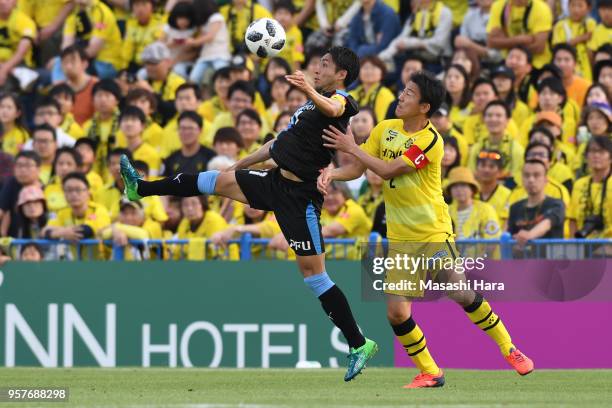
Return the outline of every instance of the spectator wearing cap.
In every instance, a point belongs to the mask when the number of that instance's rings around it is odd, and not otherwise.
[[[390,105],[395,99],[393,92],[382,84],[386,74],[386,67],[382,60],[375,56],[367,56],[360,59],[359,85],[349,93],[356,100],[360,107],[366,106],[374,110],[377,118],[384,118]]]
[[[97,236],[104,240],[112,239],[113,245],[125,248],[124,257],[125,260],[142,260],[151,258],[148,248],[141,244],[129,244],[129,240],[137,240],[162,239],[162,229],[160,223],[146,217],[141,201],[130,201],[126,199],[122,199],[119,203],[119,211],[118,220],[98,231]]]
[[[529,144],[525,150],[525,160],[534,159],[540,160],[546,165],[548,177],[565,186],[569,193],[571,194],[573,183],[575,176],[574,172],[565,164],[559,161],[554,161],[553,152],[552,148],[545,143],[536,142],[534,141]]]
[[[15,157],[14,176],[5,181],[0,192],[0,236],[14,236],[17,232],[17,225],[15,221],[17,217],[16,208],[20,191],[25,187],[30,186],[40,186],[39,174],[40,172],[40,158],[34,151],[23,151],[18,153]]]
[[[119,213],[119,204],[124,191],[124,186],[123,181],[120,175],[120,157],[125,154],[130,160],[132,159],[130,151],[124,148],[116,148],[110,151],[107,160],[107,166],[112,180],[96,193],[93,196],[94,201],[108,209],[110,217],[113,222],[117,220]],[[144,209],[146,217],[151,219],[160,223],[167,221],[168,217],[161,200],[160,196],[149,196],[144,198],[139,201],[142,205]]]
[[[511,110],[513,121],[518,124],[523,123],[532,113],[528,106],[518,98],[513,86],[515,79],[514,73],[511,69],[504,65],[500,65],[490,73],[491,79],[495,85],[501,100],[504,101]]]
[[[160,174],[161,164],[161,159],[155,148],[143,140],[143,134],[146,123],[146,117],[143,111],[139,108],[135,106],[128,106],[122,110],[120,118],[120,128],[126,138],[127,148],[131,153],[134,160],[141,160],[147,163],[149,167],[149,175],[155,177]]]
[[[65,196],[69,206],[57,212],[57,217],[49,221],[47,225],[42,232],[43,236],[48,239],[62,239],[70,241],[76,241],[89,238],[94,238],[97,232],[110,224],[110,217],[106,208],[92,201],[88,182],[86,178],[82,173],[74,172],[64,177],[62,184]]]
[[[106,172],[102,175],[97,172],[95,168],[95,164],[97,160],[97,146],[96,142],[88,138],[82,138],[77,140],[74,147],[81,159],[80,165],[77,170],[85,174],[89,182],[92,193],[98,191],[104,184],[103,176],[106,176]]]
[[[508,231],[517,242],[517,249],[522,252],[529,241],[536,239],[562,239],[564,235],[565,205],[563,201],[547,196],[545,189],[547,181],[547,167],[542,161],[535,159],[530,159],[525,162],[522,171],[522,176],[525,185],[526,197],[510,205],[510,212],[508,222]]]
[[[451,46],[450,37],[453,24],[451,11],[439,0],[424,0],[418,3],[416,11],[406,22],[401,32],[378,56],[386,62],[391,62],[395,59],[403,62],[402,52],[409,51],[415,54],[433,66],[430,67],[439,70],[442,57],[450,55]]]
[[[178,118],[178,131],[181,145],[180,149],[174,152],[163,161],[163,176],[168,177],[174,174],[184,173],[191,174],[196,174],[207,170],[207,166],[210,160],[216,155],[214,151],[200,144],[199,138],[202,131],[203,123],[202,119],[195,111],[183,111]]]
[[[504,164],[504,173],[503,175],[504,183],[507,187],[512,188],[520,176],[520,171],[522,167],[524,150],[518,141],[508,133],[507,128],[510,117],[510,111],[503,101],[495,100],[488,103],[483,113],[485,126],[487,131],[487,137],[481,141],[473,145],[470,154],[468,161],[468,167],[474,172],[476,168],[477,158],[480,151],[484,149],[491,150],[496,150],[501,153]]]
[[[612,136],[612,109],[609,104],[596,102],[584,108],[582,123],[581,121],[581,128],[586,127],[586,133],[588,138],[599,137],[597,136],[611,138]],[[585,165],[586,149],[587,145],[586,141],[579,145],[571,167],[576,171],[582,175],[587,170]]]
[[[589,55],[588,44],[597,25],[596,21],[589,15],[590,13],[593,0],[570,0],[569,15],[566,17],[556,22],[553,29],[551,41],[552,45],[565,44],[575,48],[577,64],[576,73],[588,81],[592,81],[591,56]]]
[[[17,204],[16,234],[15,238],[37,239],[42,237],[41,232],[47,221],[47,211],[44,193],[40,186],[36,185],[30,185],[22,189],[19,194]]]
[[[514,83],[514,89],[518,98],[532,109],[534,108],[537,103],[532,102],[537,93],[533,81],[532,53],[525,46],[513,46],[509,51],[505,61],[505,65],[512,70],[515,76]]]
[[[454,138],[456,142],[461,159],[461,165],[465,165],[467,163],[469,151],[469,146],[460,130],[450,119],[448,106],[444,102],[437,111],[430,118],[431,122],[444,138]]]
[[[587,46],[591,52],[595,52],[601,47],[606,44],[610,44],[610,40],[612,33],[612,0],[597,0],[597,8],[601,21],[595,28]]]
[[[185,79],[178,74],[172,71],[172,63],[171,54],[167,45],[159,41],[148,45],[143,51],[141,57],[146,73],[146,80],[139,80],[134,86],[147,90],[155,95],[157,99],[157,108],[159,115],[159,120],[163,125],[172,118],[176,113],[174,105],[174,99],[179,86],[185,83]]]
[[[574,146],[576,145],[577,124],[580,119],[580,107],[572,100],[568,98],[565,89],[561,80],[553,76],[542,79],[538,84],[538,106],[535,113],[522,123],[520,130],[520,138],[521,144],[525,146],[528,139],[528,133],[535,123],[537,113],[542,112],[555,112],[561,117],[562,125],[562,142]]]
[[[486,28],[489,22],[491,6],[494,0],[476,0],[477,7],[470,8],[462,21],[460,20],[461,25],[459,33],[454,40],[454,46],[457,48],[467,48],[473,51],[483,60],[490,63],[496,63],[502,61],[502,56],[499,50],[487,46],[487,32]]]
[[[479,186],[475,179],[471,170],[465,167],[456,167],[449,173],[448,183],[445,188],[446,195],[452,197],[452,202],[449,206],[449,212],[453,225],[453,229],[457,239],[498,239],[501,234],[500,222],[494,208],[490,205],[486,203],[475,199],[479,191]],[[490,256],[495,253],[495,247],[491,248],[482,248],[484,253]],[[478,248],[469,248],[468,253],[477,252]],[[479,256],[483,256],[482,252]]]
[[[351,20],[349,27],[349,35],[346,45],[355,52],[361,58],[368,56],[377,54],[386,48],[393,39],[399,34],[401,27],[399,18],[392,8],[387,5],[381,0],[361,0],[361,7],[358,12]]]
[[[588,89],[591,85],[591,81],[583,78],[583,77],[576,74],[577,64],[577,54],[575,48],[568,44],[558,44],[553,49],[553,62],[561,70],[563,84],[566,90],[567,96],[575,102],[577,103],[578,107],[583,107]]]
[[[85,51],[87,57],[93,61],[93,66],[98,77],[102,79],[107,79],[115,77],[118,70],[122,68],[123,64],[121,49],[122,45],[122,39],[115,15],[109,7],[100,0],[82,0],[77,2],[72,12],[66,20],[63,30],[62,49],[74,44],[86,44]],[[57,59],[53,69],[52,75],[55,82],[65,79],[59,59]]]
[[[129,5],[131,11],[131,15],[128,19],[126,25],[126,31],[121,52],[125,67],[129,73],[135,74],[143,67],[142,54],[146,46],[160,39],[163,23],[163,16],[155,12],[155,0],[132,0]]]
[[[116,135],[119,128],[119,111],[118,107],[121,99],[121,92],[119,87],[115,81],[111,79],[104,79],[95,84],[93,90],[93,94],[94,114],[91,119],[86,122],[83,127],[86,134],[86,138],[92,141],[96,148],[96,161],[93,165],[93,169],[105,179],[106,171],[104,164],[105,158],[109,150],[117,145]]]
[[[77,43],[63,49],[60,55],[61,67],[65,81],[59,83],[69,87],[72,92],[69,96],[72,100],[72,105],[69,112],[65,112],[69,119],[71,114],[74,121],[80,126],[93,116],[94,110],[92,96],[93,87],[98,80],[95,76],[88,74],[89,60],[85,50]],[[62,81],[61,77],[57,77],[54,82]]]
[[[230,50],[232,54],[247,54],[247,49],[244,40],[246,30],[250,23],[261,18],[272,18],[271,14],[266,8],[259,4],[254,0],[231,0],[225,5],[220,7],[219,11],[225,19],[229,34]]]
[[[534,67],[539,68],[551,59],[550,50],[548,44],[548,38],[552,29],[553,17],[550,7],[544,0],[498,0],[492,5],[487,30],[488,36],[487,43],[489,47],[504,51],[518,45],[527,47],[532,53],[534,57],[533,62]]]
[[[495,210],[501,223],[503,223],[507,220],[509,207],[507,202],[512,191],[498,181],[503,177],[504,165],[501,153],[500,151],[483,149],[478,153],[476,165],[475,177],[479,185],[479,193],[476,198],[492,206]]]

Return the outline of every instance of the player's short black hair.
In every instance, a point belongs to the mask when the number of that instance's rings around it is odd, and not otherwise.
[[[35,152],[32,150],[23,150],[19,152],[16,154],[14,162],[15,161],[16,163],[18,159],[22,157],[28,159],[32,160],[36,163],[36,167],[41,165],[41,159],[39,155]]]
[[[349,48],[340,46],[336,46],[330,48],[327,52],[331,55],[332,60],[336,66],[336,72],[343,70],[347,71],[347,74],[344,80],[344,87],[348,86],[354,82],[358,77],[360,69],[359,57]]]
[[[419,89],[420,97],[420,103],[425,103],[431,105],[426,115],[429,119],[438,110],[445,99],[446,90],[442,82],[434,77],[432,74],[426,71],[414,72],[410,77],[410,81],[416,84]]]
[[[47,107],[52,107],[57,110],[58,113],[61,113],[61,107],[59,103],[53,98],[49,96],[43,96],[38,99],[36,103],[35,112],[39,109]]]
[[[45,123],[42,123],[44,124],[34,126],[30,132],[33,138],[36,132],[42,131],[46,131],[51,133],[54,141],[57,141],[57,136],[56,129]]]
[[[92,91],[92,96],[101,91],[111,93],[115,97],[117,101],[121,101],[121,90],[118,84],[112,79],[102,79],[93,86]]]
[[[542,126],[536,126],[531,129],[529,133],[528,140],[530,141],[533,135],[537,133],[540,133],[544,135],[550,142],[550,146],[554,146],[555,138],[551,131],[547,128]]]
[[[87,187],[88,188],[90,188],[90,184],[85,175],[81,172],[76,171],[68,174],[62,179],[62,185],[63,185],[68,181],[72,179],[75,179],[80,181],[84,183]]]
[[[235,91],[241,91],[249,96],[253,102],[255,99],[255,94],[256,90],[252,83],[242,80],[238,80],[233,83],[229,88],[227,98],[230,99]]]
[[[201,98],[201,92],[200,88],[197,84],[189,82],[187,82],[182,84],[176,89],[175,93],[175,97],[176,97],[180,94],[179,93],[185,90],[193,90],[194,93],[196,97],[196,99],[200,100]]]
[[[256,122],[261,126],[262,126],[262,121],[260,116],[256,110],[248,108],[243,110],[237,115],[236,122],[237,126],[239,122],[242,117],[245,116]]]
[[[242,148],[243,146],[242,138],[240,134],[235,127],[222,127],[217,130],[214,136],[213,143],[213,147],[217,143],[235,143],[238,147]]]
[[[60,59],[63,59],[68,56],[73,55],[78,55],[81,60],[87,60],[88,62],[88,57],[86,53],[84,48],[81,45],[77,44],[73,44],[63,49],[60,54]]]
[[[552,151],[551,147],[550,147],[545,144],[541,142],[530,142],[527,146],[524,153],[524,159],[527,160],[528,155],[529,151],[533,149],[538,147],[542,147],[546,149],[548,156],[548,161],[552,160]]]
[[[555,45],[552,50],[553,56],[553,60],[559,50],[560,51],[565,51],[571,54],[575,62],[577,59],[577,53],[576,48],[567,43],[560,43],[556,45]]]
[[[128,118],[135,118],[139,120],[145,126],[147,119],[145,113],[139,107],[132,105],[128,105],[122,110],[120,115],[119,122],[123,121],[123,119]]]
[[[131,162],[132,160],[132,156],[131,151],[125,148],[114,148],[110,150],[109,151],[107,155],[107,161],[109,161],[111,157],[117,156],[126,155]]]
[[[66,83],[59,83],[61,84],[54,85],[49,92],[49,96],[53,98],[57,97],[58,96],[68,96],[74,103],[75,97],[75,93],[73,89]]]
[[[183,111],[178,117],[177,123],[180,124],[180,122],[186,119],[191,121],[197,124],[200,129],[203,127],[203,120],[202,118],[197,112],[193,111]]]
[[[504,101],[500,100],[493,100],[488,103],[485,107],[483,111],[483,115],[486,113],[488,109],[495,106],[499,106],[503,108],[507,118],[511,118],[511,111],[509,107]]]

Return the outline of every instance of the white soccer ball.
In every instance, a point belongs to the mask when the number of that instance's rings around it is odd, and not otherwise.
[[[248,27],[245,34],[245,42],[249,50],[254,54],[261,58],[273,57],[279,53],[285,45],[286,39],[286,34],[281,24],[276,20],[269,18],[262,18],[252,22]]]

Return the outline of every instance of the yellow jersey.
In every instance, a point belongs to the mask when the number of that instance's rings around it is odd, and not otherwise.
[[[567,209],[567,218],[575,221],[577,225],[577,230],[582,229],[586,215],[602,215],[605,229],[600,232],[594,232],[587,237],[592,238],[612,238],[612,177],[607,177],[607,182],[605,198],[602,201],[603,186],[603,182],[592,182],[591,176],[586,176],[577,180],[573,188],[571,198],[571,204]]]
[[[359,255],[359,246],[361,242],[367,240],[372,227],[372,221],[361,206],[351,199],[348,199],[335,215],[331,215],[324,207],[321,213],[320,221],[323,228],[324,227],[338,222],[347,232],[334,238],[348,238],[357,239],[356,245],[352,245],[340,244],[336,245],[328,244],[326,248],[326,255],[334,259],[344,258],[351,259],[358,259]]]
[[[469,145],[479,142],[487,138],[488,134],[488,130],[484,122],[483,115],[479,113],[469,115],[466,119],[463,126],[463,136]],[[519,130],[513,119],[511,118],[508,123],[506,129],[507,133],[514,138],[519,137]]]
[[[122,53],[122,40],[116,18],[111,9],[100,0],[91,0],[91,4],[82,11],[77,6],[64,22],[63,36],[75,37],[77,41],[89,41],[93,38],[97,38],[104,41],[104,44],[96,58],[97,60],[112,64],[117,70],[121,69],[123,64]]]
[[[469,216],[464,218],[460,215],[464,212],[458,211],[456,202],[451,203],[449,207],[449,213],[454,226],[454,231],[457,239],[495,239],[501,237],[501,230],[499,220],[495,209],[487,203],[481,201],[475,200],[469,210]]]
[[[501,153],[504,165],[504,172],[503,177],[513,177],[515,181],[519,178],[522,170],[524,159],[524,149],[519,142],[506,133],[499,144],[494,144],[487,138],[473,145],[471,149],[468,161],[468,167],[475,173],[478,155],[483,149],[492,150],[496,150]]]
[[[555,24],[552,35],[552,46],[562,43],[567,43],[572,39],[583,35],[587,33],[593,33],[597,25],[596,21],[592,17],[587,17],[584,21],[578,22],[573,21],[569,17],[560,20]],[[592,73],[591,64],[588,52],[589,42],[582,42],[575,46],[577,57],[576,73],[588,81],[592,81]]]
[[[364,210],[367,216],[372,220],[373,220],[376,210],[380,204],[383,200],[383,196],[382,191],[375,195],[374,196],[373,191],[369,188],[365,193],[359,196],[357,202]]]
[[[580,113],[581,111],[576,102],[569,98],[560,112],[558,112],[562,119],[562,130],[561,141],[565,144],[572,146],[576,146],[577,123],[580,123]],[[529,133],[532,128],[533,128],[536,117],[536,112],[530,116],[522,123],[518,137],[518,140],[522,146],[526,147],[528,143]]]
[[[168,75],[165,81],[149,81],[151,86],[156,94],[160,95],[163,101],[173,101],[175,98],[177,88],[186,82],[184,78],[177,74],[172,70]]]
[[[395,96],[391,90],[381,84],[374,85],[367,91],[365,91],[362,85],[360,85],[348,93],[356,100],[360,107],[366,106],[372,108],[376,115],[377,120],[380,121],[385,119],[390,104],[395,100]]]
[[[35,22],[36,26],[42,28],[47,26],[54,21],[54,20],[66,4],[70,2],[70,0],[18,0],[17,7]]]
[[[463,134],[463,128],[465,121],[470,114],[473,108],[473,104],[471,101],[465,108],[461,108],[457,105],[453,105],[450,109],[449,116],[451,122],[456,126],[457,126],[459,131]]]
[[[149,167],[149,175],[153,177],[160,175],[161,163],[161,159],[156,149],[147,143],[143,141],[132,153],[133,160],[139,160],[145,162]]]
[[[223,16],[226,22],[228,31],[230,34],[230,51],[234,54],[234,44],[240,44],[244,43],[244,38],[247,27],[253,21],[263,18],[274,18],[266,8],[259,4],[255,3],[255,0],[247,0],[246,6],[238,10],[234,7],[232,3],[220,7],[219,11]]]
[[[490,16],[487,28],[487,34],[496,29],[502,29],[508,37],[511,37],[524,34],[529,34],[533,35],[544,32],[548,32],[552,30],[553,16],[550,8],[546,2],[542,0],[530,0],[526,7],[510,6],[509,0],[496,0],[491,7]],[[533,66],[538,69],[550,61],[552,56],[548,42],[546,40],[544,52],[533,55]],[[503,55],[508,55],[505,49]]]
[[[205,120],[211,123],[215,120],[215,117],[219,114],[228,112],[227,107],[222,103],[221,99],[217,96],[213,96],[213,97],[205,101],[201,104],[197,110],[197,113],[201,115]]]
[[[131,17],[127,20],[125,37],[123,42],[123,46],[121,50],[124,67],[127,67],[131,64],[142,65],[141,54],[146,46],[156,41],[160,38],[164,21],[163,17],[158,14],[153,14],[146,25],[140,25],[136,18]]]
[[[443,198],[441,182],[441,162],[444,151],[442,137],[429,121],[424,129],[410,134],[403,129],[403,121],[399,119],[382,121],[373,130],[369,138],[361,147],[369,155],[389,162],[399,157],[409,166],[416,170],[383,182],[383,192],[386,211],[387,235],[390,240],[426,242],[429,237],[443,233],[452,236],[452,227],[447,205]]]
[[[13,156],[14,156],[21,150],[23,146],[29,138],[29,134],[26,129],[18,126],[14,126],[13,128],[0,137],[1,150]]]
[[[83,128],[76,121],[72,113],[67,113],[64,118],[60,127],[61,129],[72,137],[76,139],[81,138],[85,136],[85,132]]]
[[[206,239],[218,232],[225,230],[228,226],[224,218],[216,212],[207,210],[200,224],[194,232],[191,228],[190,221],[186,219],[182,220],[178,227],[177,234],[179,239],[189,239],[189,244],[183,247],[183,254],[189,260],[200,260],[216,258],[228,259],[224,250],[215,248],[210,245],[206,245]],[[239,254],[238,248],[230,244],[229,255],[229,259],[239,259]]]
[[[612,27],[606,27],[602,22],[595,27],[591,39],[588,44],[589,49],[594,52],[602,46],[602,45],[612,43]]]
[[[106,185],[95,194],[93,194],[93,200],[108,209],[112,221],[116,220],[119,214],[120,208],[120,202],[123,194],[113,182]],[[162,223],[168,220],[168,216],[159,196],[149,196],[141,199],[140,202],[143,206],[145,216],[149,219]]]
[[[91,227],[95,234],[104,227],[110,225],[110,217],[106,208],[100,204],[90,201],[84,216],[80,218],[74,216],[71,207],[65,207],[57,212],[57,217],[48,221],[48,226],[57,227],[66,227],[84,225]]]
[[[163,129],[161,134],[162,138],[158,148],[161,159],[165,159],[175,151],[181,149],[181,144],[178,129],[178,115],[169,121]],[[203,119],[203,127],[199,137],[200,144],[208,147],[212,147],[212,136],[210,136],[211,126],[207,121]]]
[[[36,25],[32,19],[22,11],[15,7],[9,16],[6,20],[0,19],[0,63],[5,62],[11,58],[16,51],[19,43],[22,39],[26,39],[33,43],[37,36],[37,30]],[[32,55],[32,47],[30,47],[24,58],[24,63],[29,66],[33,66]]]
[[[490,205],[495,211],[501,223],[503,222],[508,218],[509,214],[509,198],[511,194],[511,190],[504,186],[505,185],[498,184],[492,194],[486,200],[482,198],[482,194],[480,194],[474,198]]]

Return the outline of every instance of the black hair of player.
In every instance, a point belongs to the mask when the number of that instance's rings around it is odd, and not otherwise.
[[[213,147],[217,143],[235,143],[239,148],[243,148],[242,138],[240,134],[235,127],[222,127],[217,130],[214,136],[213,141]]]
[[[120,116],[119,121],[121,122],[127,118],[134,118],[140,121],[144,125],[146,125],[147,118],[144,112],[139,107],[132,105],[128,105],[122,110]]]
[[[201,92],[200,87],[196,84],[191,82],[187,82],[182,84],[176,89],[175,93],[175,97],[179,97],[177,96],[182,92],[186,90],[193,90],[195,96],[197,100],[201,100]]]
[[[245,116],[250,119],[256,122],[261,128],[262,124],[262,121],[260,116],[256,110],[248,108],[243,110],[238,114],[238,115],[236,119],[236,124],[238,124],[243,116]]]
[[[559,43],[553,47],[552,54],[553,52],[553,60],[558,52],[561,51],[565,51],[571,54],[574,61],[578,60],[577,59],[577,53],[576,48],[567,43]]]
[[[46,123],[42,123],[44,124],[37,125],[33,127],[30,133],[31,133],[33,140],[34,138],[35,133],[40,132],[48,132],[52,134],[53,138],[54,141],[57,142],[57,134],[56,129]]]
[[[483,115],[485,115],[488,109],[492,107],[499,106],[503,108],[506,115],[507,120],[511,117],[511,111],[509,107],[504,101],[500,100],[493,100],[488,103],[485,107],[483,111]]]
[[[530,142],[527,146],[524,153],[524,159],[527,160],[529,151],[533,149],[538,147],[542,147],[546,149],[547,153],[547,159],[550,161],[552,158],[552,151],[551,147],[541,142],[536,141],[534,142]]]
[[[38,168],[41,164],[41,159],[39,155],[35,152],[32,150],[23,150],[19,152],[16,154],[14,162],[16,163],[20,158],[22,158],[28,159],[34,161]]]
[[[99,92],[103,91],[109,93],[113,95],[117,101],[121,101],[121,90],[118,84],[112,79],[102,79],[93,86],[92,91],[92,96],[95,96]]]
[[[359,56],[350,49],[346,47],[336,46],[331,48],[326,52],[329,53],[333,62],[336,67],[336,72],[344,69],[347,73],[344,82],[344,86],[346,87],[353,83],[358,78],[360,69]]]
[[[110,150],[109,151],[107,155],[107,161],[111,161],[109,160],[113,157],[119,156],[126,155],[129,160],[132,161],[132,155],[130,150],[126,148],[114,148]]]
[[[547,128],[543,126],[536,126],[531,129],[529,133],[528,139],[530,143],[532,138],[534,134],[539,133],[543,134],[549,141],[551,146],[555,145],[554,144],[555,138],[551,131]]]
[[[67,181],[68,181],[73,179],[81,181],[84,185],[85,184],[89,190],[90,186],[89,182],[86,177],[82,172],[75,171],[68,174],[62,179],[62,185],[65,185]]]
[[[414,72],[410,77],[410,81],[416,84],[419,89],[420,97],[419,103],[424,104],[429,104],[429,109],[426,114],[427,118],[429,118],[438,110],[445,99],[446,91],[444,86],[441,81],[437,79],[430,73],[425,71]]]
[[[196,124],[200,130],[203,126],[203,121],[202,117],[196,112],[194,111],[183,111],[178,117],[177,123],[179,124],[184,120],[189,120]]]
[[[255,94],[256,90],[252,83],[242,80],[238,80],[229,87],[228,92],[227,98],[230,100],[234,92],[238,91],[242,92],[250,97],[252,103],[255,99]]]
[[[189,24],[188,28],[194,28],[197,26],[196,15],[196,11],[193,2],[177,2],[171,10],[168,19],[168,25],[175,29],[179,29],[177,22],[178,18],[184,18],[188,20]]]

